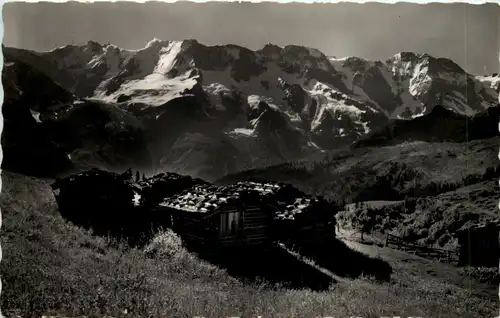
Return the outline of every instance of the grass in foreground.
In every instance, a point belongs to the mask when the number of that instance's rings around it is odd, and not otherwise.
[[[158,237],[151,247],[164,251],[151,260],[143,250],[126,248],[107,239],[97,237],[64,221],[59,215],[47,181],[27,177],[2,171],[2,190],[0,203],[3,222],[1,230],[3,258],[0,264],[2,281],[1,309],[4,315],[11,316],[33,317],[43,313],[96,316],[108,315],[121,316],[139,317],[225,317],[229,316],[250,317],[311,317],[324,316],[347,317],[413,316],[430,317],[486,317],[496,314],[496,304],[492,299],[476,297],[466,290],[438,280],[421,280],[411,273],[395,275],[396,279],[390,283],[378,284],[367,278],[353,280],[343,279],[327,292],[313,292],[305,290],[288,290],[277,287],[270,288],[260,283],[245,285],[232,278],[225,272],[198,259],[184,250],[175,237],[167,233]]]

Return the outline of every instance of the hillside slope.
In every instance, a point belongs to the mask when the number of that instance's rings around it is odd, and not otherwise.
[[[461,317],[492,316],[497,308],[492,297],[481,295],[480,284],[470,283],[477,289],[470,290],[445,276],[436,277],[418,272],[400,262],[392,262],[397,272],[392,283],[377,283],[367,279],[343,279],[331,290],[324,292],[270,288],[256,284],[243,284],[230,277],[223,271],[196,258],[185,251],[174,236],[165,234],[153,242],[163,252],[155,258],[147,258],[143,250],[125,248],[113,242],[100,238],[67,223],[58,215],[49,185],[50,180],[37,179],[3,171],[0,204],[2,212],[2,249],[9,252],[4,254],[0,265],[2,276],[2,314],[8,317],[53,314],[68,316],[122,316],[125,312],[133,316],[158,316],[193,317],[200,314],[209,317],[270,315],[277,317],[306,316],[312,313],[321,316],[347,316],[416,315],[448,318]]]
[[[500,116],[500,106],[498,105],[490,108],[471,117],[461,115],[447,109],[440,105],[438,105],[427,115],[416,118],[410,121],[404,120],[392,120],[385,126],[380,129],[358,139],[352,146],[355,147],[374,147],[394,145],[399,143],[415,141],[436,142],[456,142],[463,143],[469,140],[487,139],[495,137],[499,135],[498,126],[498,119]]]
[[[374,148],[359,148],[338,150],[324,155],[274,166],[246,171],[218,179],[222,183],[250,179],[266,179],[293,183],[308,192],[324,195],[335,200],[350,202],[373,200],[390,200],[402,198],[406,195],[415,196],[433,195],[442,191],[481,181],[485,178],[493,181],[498,171],[498,137],[488,139],[471,141],[467,143],[454,143],[448,142],[430,143],[418,141],[401,143],[397,145]]]
[[[337,213],[337,219],[343,227],[359,230],[364,227],[366,231],[381,234],[391,233],[411,242],[415,242],[419,244],[435,246],[455,250],[458,246],[458,241],[452,236],[458,230],[476,224],[500,220],[500,213],[497,208],[500,197],[497,190],[499,183],[495,180],[482,182],[469,186],[463,187],[436,195],[397,201],[370,201],[348,205],[345,210]]]

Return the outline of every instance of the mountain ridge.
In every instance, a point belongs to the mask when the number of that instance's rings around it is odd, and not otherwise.
[[[75,97],[82,109],[98,108],[110,120],[109,125],[132,133],[134,140],[144,140],[152,163],[150,169],[170,169],[210,179],[225,174],[262,165],[275,164],[351,145],[357,141],[366,139],[396,120],[409,121],[431,114],[435,105],[442,105],[456,113],[470,117],[498,104],[498,76],[480,77],[465,74],[461,68],[451,60],[408,52],[399,53],[385,61],[371,61],[355,57],[337,59],[327,56],[318,50],[296,45],[278,46],[270,43],[255,51],[236,45],[205,46],[196,40],[166,41],[155,39],[139,50],[125,50],[111,44],[103,45],[92,40],[83,45],[69,45],[45,52],[39,52],[3,47],[6,63],[23,63],[42,73]],[[126,123],[118,119],[128,117]],[[116,130],[108,136],[116,136]],[[137,131],[136,126],[144,127]]]
[[[82,61],[93,71],[106,64],[108,69],[107,76],[111,77],[120,71],[115,69],[121,64],[125,65],[132,60],[139,61],[138,56],[131,56],[152,51],[158,54],[169,50],[168,45],[175,46],[173,54],[180,53],[193,61],[200,70],[212,70],[226,65],[231,60],[243,63],[247,57],[267,60],[279,59],[278,64],[282,64],[285,72],[300,71],[304,72],[310,69],[327,71],[335,74],[342,73],[338,68],[352,67],[354,72],[383,65],[393,67],[392,72],[403,78],[409,76],[408,72],[412,65],[423,59],[424,65],[431,69],[441,67],[445,70],[451,70],[457,73],[466,73],[463,69],[448,58],[437,58],[425,53],[400,52],[390,57],[385,61],[370,61],[356,57],[350,57],[339,59],[329,58],[318,50],[298,45],[287,45],[282,47],[272,44],[267,44],[262,48],[254,51],[235,44],[206,46],[194,39],[178,41],[166,41],[155,39],[146,44],[144,48],[136,50],[126,50],[111,44],[104,45],[94,41],[90,41],[84,45],[69,45],[54,49],[50,51],[36,53],[38,57],[48,56],[52,54],[59,57],[71,54],[75,55],[75,51],[82,56],[73,57],[73,61],[87,57]],[[349,90],[341,83],[336,83],[338,92],[345,93]],[[108,59],[115,58],[117,54],[122,54],[120,63],[111,63]],[[250,65],[255,67],[254,73],[262,72],[264,65]],[[237,74],[236,80],[244,79],[246,74]],[[18,49],[4,47],[8,54]],[[153,56],[157,63],[161,56]],[[370,65],[360,65],[361,60]],[[23,50],[25,54],[35,51]],[[177,56],[168,56],[174,60]],[[341,74],[342,78],[350,74]],[[479,85],[478,90],[484,89]],[[466,74],[475,78],[477,76]],[[483,75],[482,80],[487,81]],[[247,56],[251,53],[255,56]],[[76,62],[68,66],[74,66]],[[296,68],[302,65],[302,69]],[[114,68],[114,72],[108,70]],[[239,56],[242,51],[243,57]],[[221,56],[227,58],[222,60]],[[459,81],[464,79],[459,79],[453,79]],[[401,66],[396,70],[396,66]],[[457,98],[453,96],[449,99]],[[252,60],[248,62],[256,62]]]

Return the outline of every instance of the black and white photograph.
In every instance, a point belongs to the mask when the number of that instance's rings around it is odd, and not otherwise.
[[[40,317],[297,318],[462,318],[493,317],[500,315],[500,96],[500,5],[496,3],[386,3],[172,2],[13,2],[3,3],[1,159],[1,208],[0,316],[20,318]]]

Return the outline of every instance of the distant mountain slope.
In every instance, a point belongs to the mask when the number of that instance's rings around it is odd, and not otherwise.
[[[2,163],[2,168],[9,168],[13,170],[36,175],[51,175],[62,169],[69,168],[71,163],[63,149],[56,144],[44,128],[39,124],[41,113],[45,111],[51,106],[72,103],[73,95],[54,83],[50,78],[21,62],[10,60],[4,60],[2,76],[2,83],[4,91],[4,98],[2,106],[3,120],[3,127],[1,139],[3,156]]]
[[[499,135],[498,124],[500,117],[500,105],[495,107],[491,107],[486,110],[471,117],[458,114],[439,105],[433,108],[430,114],[416,118],[410,121],[404,120],[392,120],[384,127],[368,135],[361,138],[354,143],[353,147],[369,147],[393,145],[404,142],[416,141],[437,142],[464,142],[468,140],[486,139],[494,137]]]
[[[138,165],[151,164],[151,159],[143,159],[147,153],[144,149],[145,143],[141,136],[139,121],[124,111],[103,103],[80,100],[60,86],[55,83],[48,77],[27,64],[5,55],[2,79],[5,95],[3,106],[4,126],[2,134],[2,146],[4,155],[2,168],[33,175],[52,176],[71,168],[76,164],[93,164],[98,166],[111,167],[125,166],[131,164]]]

